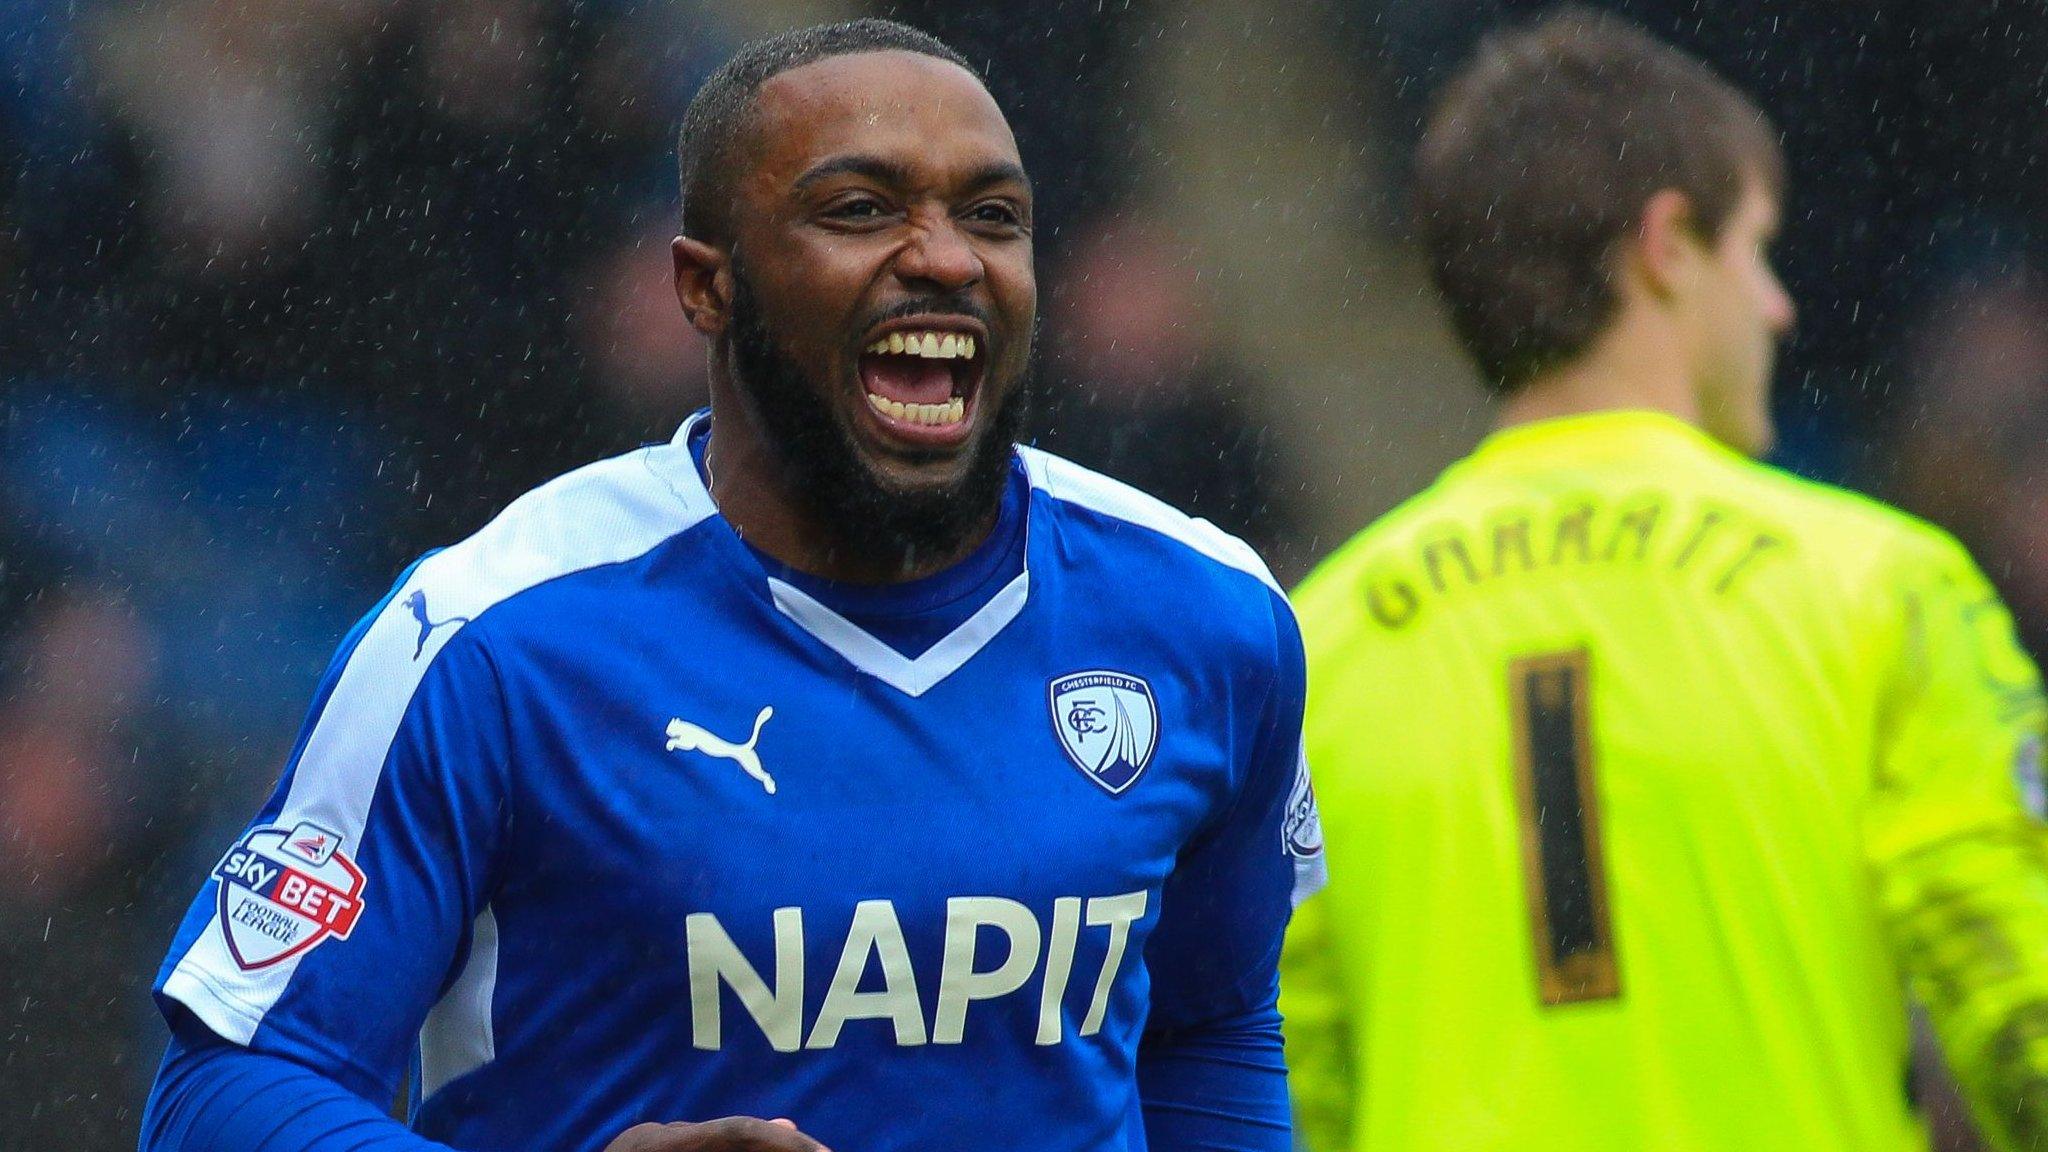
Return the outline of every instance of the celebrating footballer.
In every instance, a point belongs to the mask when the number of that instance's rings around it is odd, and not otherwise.
[[[675,291],[688,321],[710,341],[711,404],[666,442],[578,470],[527,494],[474,536],[420,560],[348,639],[331,667],[280,784],[194,901],[156,986],[174,1036],[143,1126],[151,1152],[518,1150],[648,1152],[970,1149],[1289,1149],[1291,1136],[1277,1006],[1277,955],[1292,903],[1319,883],[1321,861],[1300,747],[1303,655],[1290,607],[1249,547],[1144,495],[1057,458],[1016,447],[1036,319],[1031,186],[1006,121],[969,63],[937,40],[895,23],[859,20],[749,44],[703,86],[681,129],[682,236],[674,242]]]

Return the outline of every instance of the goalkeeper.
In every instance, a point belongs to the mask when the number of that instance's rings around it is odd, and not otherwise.
[[[1421,229],[1459,337],[1501,399],[1497,431],[1468,458],[1332,556],[1297,594],[1311,671],[1306,742],[1318,785],[1333,884],[1299,910],[1283,966],[1283,1005],[1302,1129],[1315,1152],[1525,1149],[1858,1152],[1926,1147],[1910,1091],[1908,989],[1924,1006],[1982,1130],[2001,1148],[2048,1148],[2048,869],[2037,810],[2043,705],[2037,669],[2017,647],[2009,615],[1963,549],[1945,533],[1886,506],[1755,463],[1772,441],[1767,387],[1773,348],[1794,312],[1767,259],[1784,189],[1777,137],[1756,107],[1704,67],[1621,21],[1568,11],[1491,40],[1439,100],[1419,149],[1416,187]]]

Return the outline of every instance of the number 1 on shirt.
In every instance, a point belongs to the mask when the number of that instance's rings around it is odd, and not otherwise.
[[[1536,655],[1514,661],[1509,669],[1520,841],[1541,998],[1549,1006],[1619,997],[1620,983],[1610,921],[1589,724],[1590,656],[1580,649]]]

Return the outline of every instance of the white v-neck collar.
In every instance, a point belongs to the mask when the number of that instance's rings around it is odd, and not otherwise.
[[[797,625],[860,670],[912,697],[919,697],[964,665],[1021,613],[1028,599],[1029,569],[1019,573],[975,613],[917,657],[907,657],[794,586],[772,577],[767,580],[776,608]]]
[[[1023,570],[971,616],[915,658],[908,657],[790,583],[763,574],[774,607],[798,627],[859,670],[916,699],[962,667],[1020,615],[1029,598],[1029,511],[1027,506]],[[690,437],[711,418],[708,412],[697,413],[684,423],[673,440],[686,467],[670,478],[687,505],[716,507],[689,450]],[[724,531],[734,531],[719,515]],[[735,544],[746,549],[735,533]]]

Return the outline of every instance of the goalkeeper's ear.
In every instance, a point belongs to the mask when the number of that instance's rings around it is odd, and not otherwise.
[[[1655,193],[1645,202],[1635,238],[1618,256],[1624,281],[1635,281],[1654,298],[1668,303],[1689,295],[1705,261],[1711,257],[1711,247],[1701,230],[1690,198],[1677,189],[1666,188]]]

